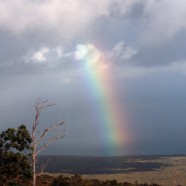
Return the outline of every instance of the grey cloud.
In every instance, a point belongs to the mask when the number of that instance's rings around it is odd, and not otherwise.
[[[149,0],[151,1],[146,2],[145,5],[144,15],[146,20],[145,19],[146,25],[146,29],[143,34],[144,42],[147,42],[148,44],[152,43],[154,44],[163,42],[181,31],[185,31],[186,27],[185,19],[186,17],[186,4],[184,0],[172,1],[167,0],[157,1]]]
[[[133,49],[134,48],[127,46],[124,42],[120,42],[116,44],[113,48],[111,52],[110,57],[112,61],[128,61],[132,59],[130,58],[132,58],[137,54],[137,50]]]
[[[87,2],[80,0],[77,2],[72,1],[68,1],[50,0],[45,2],[39,1],[26,1],[22,0],[17,2],[12,3],[12,1],[0,2],[0,9],[2,13],[0,20],[0,24],[2,29],[14,32],[15,33],[22,33],[26,32],[30,30],[40,29],[44,32],[46,30],[50,31],[50,32],[55,30],[56,34],[64,39],[66,37],[68,38],[85,28],[93,22],[97,17],[102,15],[107,14],[107,7],[110,1],[104,1],[97,3]],[[95,12],[94,10],[98,10]]]
[[[80,0],[76,2],[72,1],[68,1],[50,0],[44,3],[43,1],[33,1],[29,0],[26,4],[24,0],[12,3],[10,0],[0,3],[0,9],[2,13],[0,20],[0,27],[4,30],[16,34],[27,34],[36,38],[38,34],[41,37],[37,37],[44,42],[44,39],[50,40],[47,36],[50,32],[50,37],[52,34],[53,40],[60,40],[66,42],[70,40],[79,34],[83,31],[86,33],[88,27],[92,27],[96,26],[98,20],[106,17],[110,18],[111,14],[114,17],[115,21],[113,22],[117,22],[117,16],[114,12],[119,12],[120,15],[125,16],[130,12],[137,13],[139,8],[132,9],[134,7],[138,7],[138,4],[142,4],[140,0],[127,1],[119,0],[115,1],[111,0],[105,0],[97,2],[86,1]],[[119,7],[119,11],[117,10]]]
[[[139,52],[135,55],[134,60],[136,65],[143,66],[159,66],[168,65],[174,62],[180,61],[184,61],[186,58],[186,44],[185,42],[186,38],[186,34],[183,32],[179,34],[179,35],[172,38],[165,42],[158,45],[154,45],[150,46],[149,45],[145,46],[145,45],[140,47]]]
[[[0,31],[0,42],[1,40],[0,47],[0,64],[8,62],[13,62],[17,61],[20,57],[20,56],[26,52],[26,48],[27,44],[25,44],[22,40],[22,38],[12,36],[11,34],[4,32]]]
[[[143,0],[134,0],[130,1],[118,0],[112,2],[110,7],[109,16],[110,16],[114,19],[118,18],[121,19],[127,19],[136,18],[143,15],[144,7],[145,9],[145,3],[147,3]]]
[[[40,37],[44,36],[43,41],[47,38],[48,33],[52,34],[53,40],[69,41],[74,37],[84,32],[84,34],[88,33],[87,28],[97,26],[97,21],[102,20],[113,20],[109,23],[111,27],[122,25],[127,26],[125,24],[131,25],[129,22],[137,20],[147,29],[141,30],[137,39],[143,38],[143,42],[148,43],[152,43],[161,42],[173,36],[177,33],[185,29],[185,24],[184,19],[186,15],[184,13],[186,8],[183,0],[180,0],[175,3],[172,1],[162,0],[164,1],[153,1],[151,0],[147,2],[143,0],[124,1],[120,0],[115,1],[111,0],[107,0],[96,2],[92,2],[80,0],[78,2],[68,1],[62,2],[58,0],[44,2],[42,1],[27,1],[27,3],[23,0],[13,4],[10,0],[0,3],[0,7],[2,14],[0,21],[0,26],[3,30],[19,34],[34,33],[34,37],[38,37],[35,33],[37,31]],[[138,23],[136,26],[139,27]],[[123,26],[123,30],[125,30]]]

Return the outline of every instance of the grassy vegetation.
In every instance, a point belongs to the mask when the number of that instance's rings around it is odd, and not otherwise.
[[[154,183],[149,184],[145,183],[137,183],[137,180],[136,183],[131,183],[123,182],[121,183],[116,180],[108,180],[102,181],[95,179],[83,179],[80,175],[66,176],[61,175],[57,177],[46,174],[41,174],[43,175],[37,175],[37,180],[36,185],[39,186],[164,186]],[[32,180],[25,180],[23,184],[23,181],[19,179],[18,182],[18,183],[13,182],[11,183],[0,185],[1,186],[32,186],[33,184]],[[175,186],[183,186],[175,184],[177,185],[172,184]]]
[[[61,175],[57,177],[52,176],[45,174],[43,175],[41,175],[37,176],[37,181],[36,185],[41,186],[161,186],[159,185],[154,183],[150,184],[144,183],[139,184],[136,182],[135,184],[124,182],[119,184],[117,180],[110,180],[102,181],[95,179],[84,179],[80,176],[82,175],[75,175],[70,177],[68,176],[63,176]],[[30,186],[32,185],[32,181],[31,180],[29,184],[28,182],[22,185],[23,186]]]

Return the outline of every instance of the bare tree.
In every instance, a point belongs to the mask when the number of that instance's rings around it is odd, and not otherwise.
[[[52,124],[50,127],[46,128],[40,132],[38,128],[39,123],[39,119],[40,115],[43,110],[44,109],[53,106],[55,106],[55,104],[51,104],[47,101],[49,100],[41,101],[38,100],[35,105],[35,119],[34,119],[31,137],[32,137],[32,149],[33,147],[32,156],[32,160],[33,178],[33,186],[36,186],[36,162],[38,154],[43,151],[51,144],[59,140],[64,137],[64,130],[63,125],[64,127],[64,121],[60,121],[59,123]],[[53,131],[53,133],[56,128],[57,132],[58,133],[54,133],[49,139],[47,139],[45,143],[44,139],[48,133]]]

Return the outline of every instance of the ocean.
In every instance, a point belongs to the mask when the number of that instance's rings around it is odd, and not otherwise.
[[[53,155],[47,155],[43,156],[39,156],[38,159],[37,167],[37,171],[39,171],[40,167],[47,162],[49,163],[47,165],[43,172],[56,173],[60,173],[81,174],[107,174],[126,173],[140,171],[151,171],[166,167],[172,165],[165,162],[164,163],[163,158],[169,157],[167,156],[120,156],[116,157],[116,156],[112,157],[86,156],[73,156]],[[158,161],[161,160],[162,158],[162,161]]]

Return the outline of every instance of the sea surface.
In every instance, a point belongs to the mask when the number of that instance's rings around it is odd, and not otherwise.
[[[45,169],[44,168],[44,172],[55,173],[60,173],[81,174],[107,174],[126,173],[140,171],[152,171],[172,165],[166,162],[160,161],[159,160],[167,157],[169,156],[128,156],[106,157],[84,156],[74,156],[52,155],[46,155],[44,156],[38,156],[37,170],[38,172],[40,168],[42,164],[43,166],[47,161],[48,163]]]

